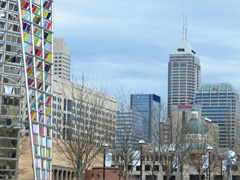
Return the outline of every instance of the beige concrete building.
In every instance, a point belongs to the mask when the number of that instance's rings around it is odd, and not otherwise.
[[[95,144],[100,145],[104,142],[111,146],[115,144],[116,130],[116,124],[117,102],[116,98],[114,98],[105,94],[99,89],[90,89],[82,86],[77,83],[72,82],[55,77],[54,79],[53,104],[53,138],[61,139],[67,138],[67,136],[73,137],[80,131],[81,135],[83,139],[88,136],[93,136],[95,139]],[[91,134],[88,133],[94,128],[94,132]]]
[[[165,132],[164,140],[166,143],[173,142],[172,137],[174,137],[174,134],[182,132],[181,131],[181,130],[185,123],[186,123],[190,120],[191,116],[191,110],[193,107],[193,105],[175,105],[177,106],[173,106],[172,117],[167,119],[167,120],[164,126]],[[203,124],[206,129],[208,138],[209,145],[210,143],[214,148],[218,148],[219,146],[219,126],[211,121],[211,120],[207,118],[202,116],[201,110],[201,106],[196,106],[198,110],[198,117],[199,121]]]
[[[65,42],[63,38],[54,38],[54,54],[53,52],[54,58],[54,76],[55,76],[69,80],[70,80],[71,66],[71,55]]]
[[[52,180],[75,180],[76,178],[76,174],[75,170],[70,162],[65,160],[63,156],[57,151],[56,146],[56,142],[57,141],[53,140],[53,144],[52,167]],[[33,174],[32,158],[30,140],[29,138],[21,138],[20,149],[20,153],[18,175],[18,180],[32,180],[34,179]],[[88,169],[90,170],[95,166],[101,167],[103,163],[102,158],[102,154],[100,154],[96,157],[95,164],[91,167]]]

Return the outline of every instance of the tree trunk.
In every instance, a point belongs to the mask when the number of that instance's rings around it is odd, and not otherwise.
[[[84,178],[85,174],[83,174],[80,172],[76,172],[76,177],[77,175],[76,179],[79,180],[84,180]]]
[[[202,180],[202,177],[200,171],[198,173],[198,179],[201,180]]]
[[[183,165],[180,165],[181,178],[181,180],[183,180]]]
[[[80,172],[76,172],[77,178],[77,180],[80,180]]]
[[[154,170],[152,173],[152,180],[155,180],[154,176],[155,177],[154,175]]]
[[[155,180],[154,175],[154,171],[155,161],[153,161],[152,172],[152,180]]]
[[[166,179],[169,180],[170,179],[170,175],[168,174],[166,174]]]
[[[127,180],[128,180],[128,169],[126,167],[125,175],[124,179]]]

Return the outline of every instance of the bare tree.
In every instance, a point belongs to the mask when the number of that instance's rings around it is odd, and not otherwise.
[[[129,173],[133,168],[136,164],[138,162],[133,160],[139,155],[138,141],[142,138],[141,130],[141,126],[143,119],[142,114],[135,111],[130,110],[129,101],[129,99],[127,95],[121,89],[121,91],[118,95],[118,108],[117,131],[117,137],[116,144],[113,148],[113,159],[112,159],[115,166],[115,167],[119,168],[119,174],[118,172],[119,180],[120,180],[123,175],[124,180],[125,179],[129,179]]]
[[[83,75],[80,83],[65,81],[60,82],[55,84],[55,91],[61,94],[61,97],[64,97],[63,103],[60,102],[58,105],[63,105],[63,110],[60,106],[54,117],[59,119],[61,123],[57,124],[55,128],[57,129],[56,133],[62,137],[56,139],[56,144],[55,146],[58,152],[59,157],[71,163],[76,171],[77,180],[83,180],[87,169],[96,163],[97,157],[102,156],[103,148],[100,146],[104,143],[108,143],[111,147],[115,142],[115,127],[116,109],[115,105],[116,101],[114,98],[110,99],[110,97],[106,95],[105,89],[93,84],[87,84],[89,83]]]
[[[187,148],[184,143],[185,136],[182,132],[182,126],[180,117],[178,113],[173,113],[171,117],[172,118],[167,118],[167,110],[164,105],[165,104],[161,103],[158,108],[153,111],[155,111],[154,116],[154,127],[155,127],[152,131],[153,142],[150,144],[152,151],[153,156],[155,156],[155,161],[156,161],[160,164],[163,169],[164,173],[165,171],[166,179],[169,180],[174,172],[180,165],[180,169],[183,163],[183,160],[187,153]],[[154,175],[155,171],[154,169],[154,165],[153,163],[152,172],[152,179],[154,179]]]

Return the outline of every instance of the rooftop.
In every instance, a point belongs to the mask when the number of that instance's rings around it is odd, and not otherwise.
[[[229,83],[204,83],[198,91],[236,91],[236,89]]]
[[[185,54],[189,54],[196,55],[196,53],[191,46],[188,41],[184,39],[185,40],[181,40],[179,44],[177,46],[172,52],[171,54],[181,54],[181,55]]]

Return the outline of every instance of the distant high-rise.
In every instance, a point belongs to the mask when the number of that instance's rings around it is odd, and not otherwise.
[[[131,97],[131,109],[142,113],[143,116],[142,131],[143,140],[146,141],[152,141],[151,133],[154,126],[154,115],[158,116],[157,115],[157,110],[159,110],[160,104],[160,97],[154,94],[132,94]]]
[[[212,120],[212,122],[219,125],[219,148],[233,148],[238,146],[240,127],[240,111],[239,94],[236,90],[231,84],[227,83],[214,83],[212,84],[203,84],[201,88],[196,93],[196,103],[202,106],[202,115]]]
[[[54,38],[54,75],[65,79],[70,80],[71,61],[71,55],[63,38]]]
[[[133,111],[123,112],[119,112],[118,110],[117,115],[116,134],[117,132],[116,139],[116,147],[120,150],[124,150],[137,148],[138,141],[142,139],[142,134],[141,130],[142,126],[143,118],[142,114],[139,112]]]
[[[200,61],[195,52],[189,43],[187,39],[187,32],[185,36],[183,31],[183,38],[177,46],[170,55],[170,59],[168,65],[168,116],[171,116],[171,112],[173,105],[185,105],[192,104],[194,99],[195,99],[195,92],[200,88],[201,80],[201,70]]]

